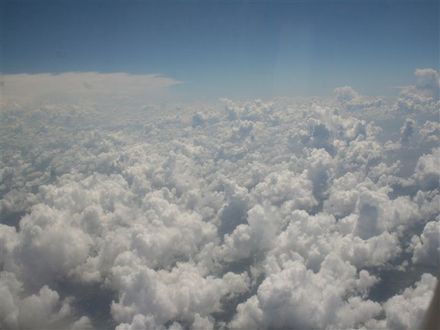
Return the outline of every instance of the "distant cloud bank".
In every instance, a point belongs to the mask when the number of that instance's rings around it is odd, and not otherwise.
[[[62,102],[70,102],[74,103],[89,102],[103,102],[111,100],[130,100],[146,102],[163,98],[169,88],[183,82],[157,74],[100,73],[96,72],[65,72],[67,73],[53,74],[46,73],[38,74],[9,74],[1,76],[1,91],[3,100],[2,103],[6,103],[18,102],[22,104],[32,104]]]

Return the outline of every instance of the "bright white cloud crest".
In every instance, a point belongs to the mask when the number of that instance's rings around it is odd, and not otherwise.
[[[84,96],[84,102],[69,103],[67,98],[32,108],[2,108],[0,124],[1,139],[0,198],[0,328],[115,328],[119,330],[138,329],[303,329],[330,328],[397,329],[418,327],[436,282],[433,275],[438,267],[440,218],[438,122],[435,95],[426,92],[438,78],[437,71],[417,70],[418,82],[393,101],[365,98],[347,86],[336,90],[336,100],[285,100],[237,102],[226,100],[221,108],[206,106],[181,106],[162,114],[155,105],[124,109],[124,101],[113,104],[121,110],[111,117],[86,99],[90,96],[106,97],[119,91],[124,97],[135,98],[146,90],[156,93],[178,82],[161,76],[104,75],[94,73],[9,77],[3,87],[23,86],[29,91],[40,82],[30,99],[48,88],[58,94],[61,90]],[[6,92],[12,97],[19,97],[10,90]]]

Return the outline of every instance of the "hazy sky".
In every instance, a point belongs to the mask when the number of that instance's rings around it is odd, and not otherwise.
[[[157,73],[184,82],[174,87],[176,93],[196,98],[228,96],[235,97],[261,97],[281,95],[327,95],[337,86],[348,84],[366,94],[392,94],[396,90],[392,87],[408,84],[412,81],[415,68],[438,67],[439,49],[439,1],[287,1],[43,1],[1,1],[1,47],[0,70],[4,73],[49,73],[94,71],[99,72],[122,72],[140,74]]]

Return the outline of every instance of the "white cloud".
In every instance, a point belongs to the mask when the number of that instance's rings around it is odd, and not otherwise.
[[[428,113],[438,117],[439,101],[440,83],[439,72],[433,69],[415,69],[416,84],[413,86],[406,87],[401,91],[400,96],[396,104],[396,110],[407,113],[415,113],[424,114]]]
[[[335,89],[334,92],[336,95],[338,101],[343,102],[348,102],[353,100],[359,97],[359,95],[352,87],[348,86],[343,86]]]
[[[405,121],[404,125],[402,126],[400,131],[401,135],[401,143],[403,144],[407,144],[411,141],[410,140],[414,133],[415,127],[415,121],[409,118],[408,117]]]
[[[437,148],[432,151],[432,153],[423,155],[418,159],[414,175],[416,179],[420,185],[423,189],[434,189],[439,186],[440,178],[440,148]]]
[[[24,285],[18,281],[12,273],[2,271],[0,274],[0,327],[7,329],[31,329],[59,328],[70,329],[91,329],[92,325],[87,317],[76,317],[70,303],[71,303],[71,298],[60,299],[59,294],[45,285],[37,293],[23,297]]]
[[[433,142],[438,144],[440,141],[440,122],[431,121],[427,120],[422,127],[419,132],[421,135],[425,143],[429,143]]]
[[[390,329],[412,329],[420,327],[424,316],[433,294],[434,289],[437,281],[435,277],[429,274],[424,274],[414,287],[410,287],[404,290],[402,294],[392,297],[384,304],[384,308],[386,315],[386,326]]]
[[[156,271],[140,266],[135,266],[140,264],[136,258],[128,253],[117,260],[113,269],[113,273],[115,284],[120,292],[118,302],[112,303],[112,315],[117,322],[131,322],[133,317],[139,314],[150,316],[159,324],[163,324],[171,320],[176,319],[191,323],[195,321],[195,315],[206,317],[212,313],[221,310],[221,300],[247,290],[247,276],[228,273],[221,278],[215,278],[211,276],[204,277],[196,267],[186,264],[179,264],[170,272],[164,270]]]
[[[2,104],[7,105],[14,102],[34,106],[40,103],[79,103],[88,102],[109,104],[113,101],[131,102],[129,101],[143,102],[150,101],[159,97],[163,97],[169,88],[182,82],[171,78],[156,74],[101,73],[97,72],[67,72],[58,74],[43,73],[37,74],[3,74],[1,77],[1,84]]]
[[[431,265],[438,268],[440,265],[440,218],[436,221],[431,221],[426,224],[424,228],[423,233],[419,236],[413,236],[411,243],[411,248],[413,251],[412,262],[417,263],[428,265]]]
[[[415,275],[438,247],[436,220],[440,213],[440,197],[438,189],[438,148],[434,138],[438,121],[426,113],[436,100],[418,90],[432,80],[411,89],[412,100],[418,97],[423,116],[398,112],[401,100],[393,100],[387,107],[363,97],[347,88],[341,91],[350,101],[315,99],[297,101],[287,100],[235,102],[228,100],[223,110],[206,106],[183,106],[169,111],[153,106],[136,111],[99,113],[105,102],[92,105],[87,98],[113,91],[117,97],[138,95],[150,87],[164,91],[175,82],[157,76],[138,81],[131,76],[117,74],[107,82],[96,80],[102,74],[88,73],[95,85],[86,87],[77,74],[65,74],[72,93],[83,93],[86,103],[68,104],[51,103],[31,109],[20,107],[0,113],[0,136],[2,155],[0,159],[0,267],[5,274],[2,316],[13,315],[7,320],[13,329],[35,312],[39,319],[80,328],[89,324],[100,326],[100,312],[119,329],[215,329],[229,327],[273,328],[277,326],[335,328],[377,328],[414,322],[398,318],[412,293],[405,295],[393,286],[379,302],[376,284],[387,280],[387,272],[407,266],[416,268],[405,280],[415,282]],[[76,312],[74,306],[84,306],[83,295],[71,287],[96,288],[87,291],[97,304],[96,310]],[[46,308],[35,307],[35,301]]]
[[[429,68],[422,69],[418,69],[415,71],[416,81],[416,88],[420,90],[425,91],[434,97],[438,97],[440,86],[440,77],[439,72],[433,69]]]
[[[319,272],[315,273],[307,268],[299,261],[288,261],[276,266],[277,270],[272,270],[258,288],[257,294],[251,297],[237,308],[238,313],[230,325],[232,329],[269,328],[287,328],[298,329],[331,327],[340,328],[352,328],[379,314],[381,310],[380,304],[358,298],[345,301],[344,297],[352,291],[361,290],[366,290],[375,283],[375,278],[364,271],[358,277],[354,267],[330,254],[324,261]]]

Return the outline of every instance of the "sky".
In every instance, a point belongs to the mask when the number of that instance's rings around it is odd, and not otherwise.
[[[367,95],[387,95],[396,93],[396,87],[411,84],[415,68],[438,68],[439,50],[439,1],[365,1],[361,0],[315,1],[115,1],[22,1],[1,1],[1,48],[0,71],[5,74],[28,73],[99,72],[104,73],[159,74],[183,82],[172,88],[177,95],[194,99],[225,97],[245,98],[254,97],[327,95],[337,86],[350,85]]]

